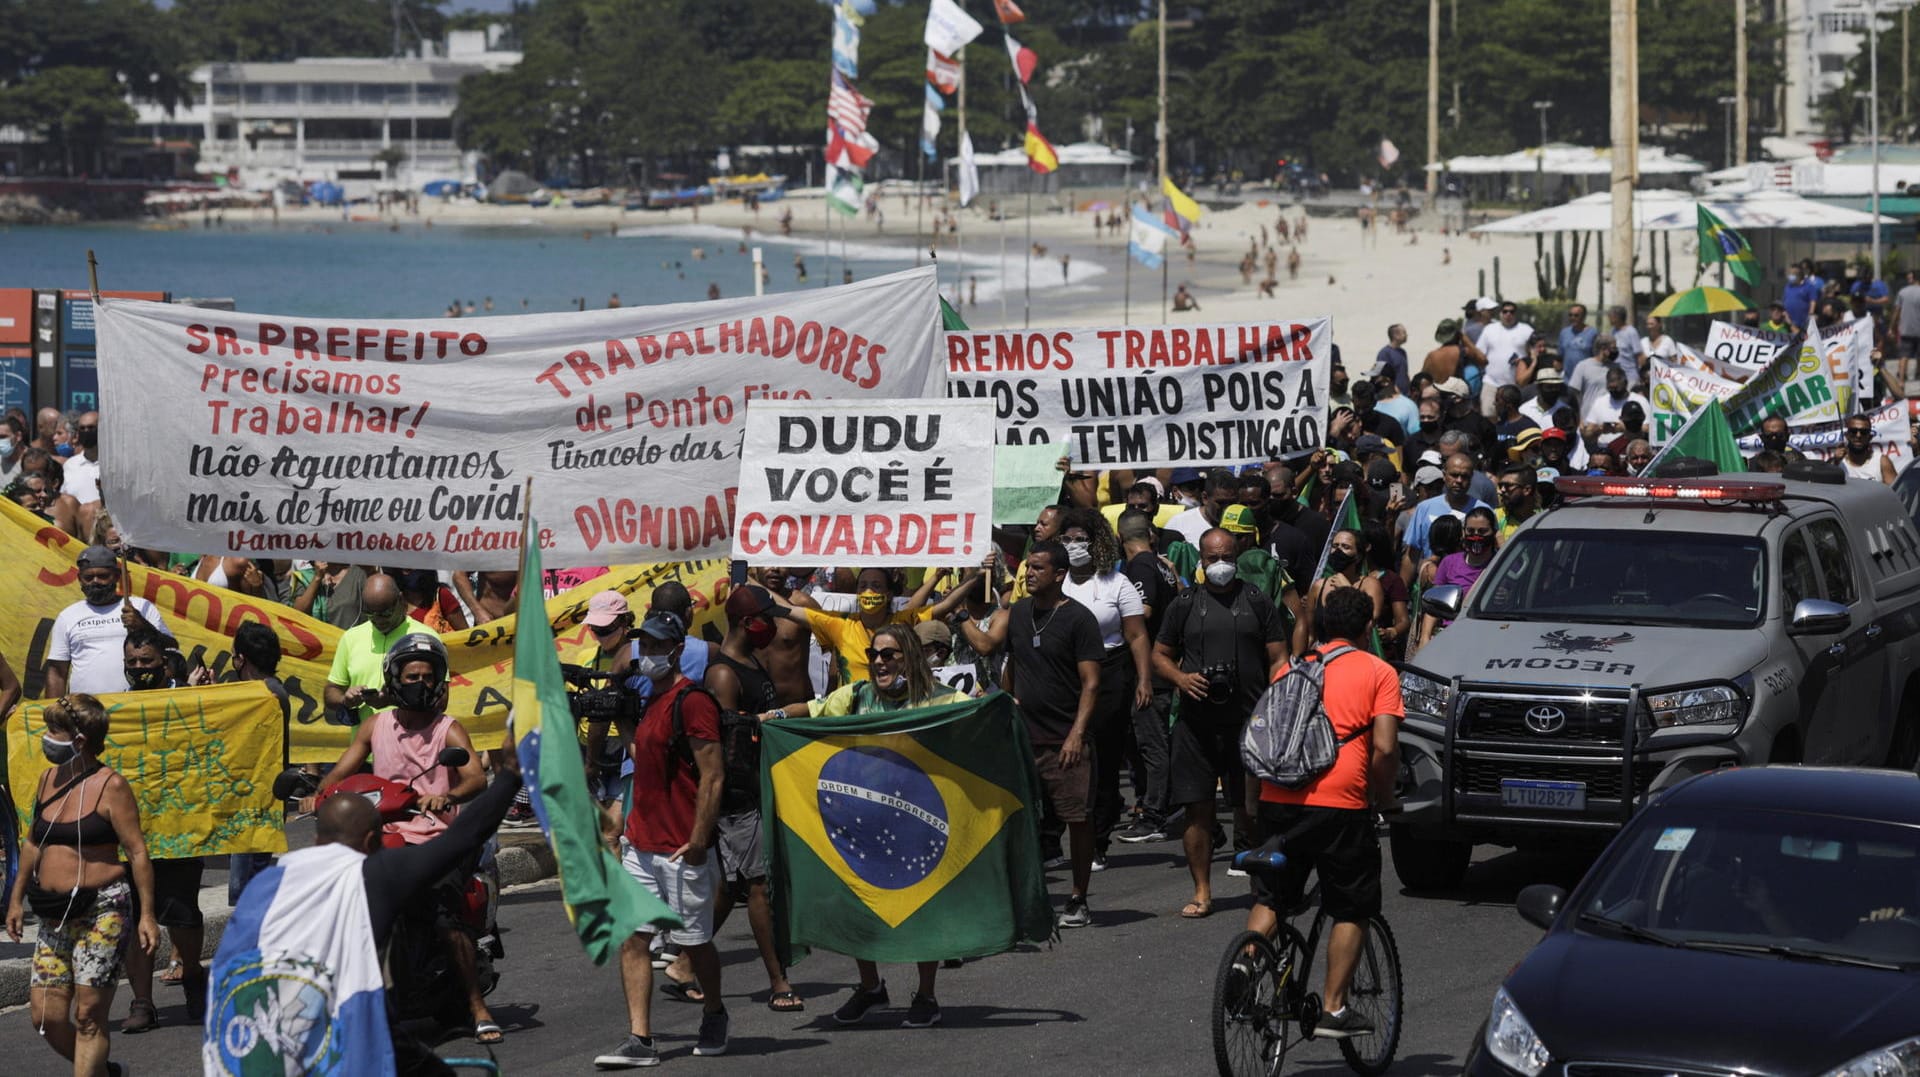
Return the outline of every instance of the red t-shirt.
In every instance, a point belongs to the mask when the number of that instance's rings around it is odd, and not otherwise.
[[[1366,810],[1371,806],[1369,772],[1372,745],[1371,726],[1375,715],[1404,716],[1398,675],[1392,666],[1360,648],[1327,665],[1323,683],[1323,703],[1337,738],[1343,739],[1360,730],[1369,730],[1340,747],[1334,766],[1313,783],[1299,790],[1262,782],[1261,802]],[[1345,640],[1319,647],[1321,654]],[[1291,663],[1275,676],[1285,675]]]
[[[692,692],[693,682],[679,676],[672,688],[653,697],[637,727],[630,753],[634,763],[632,807],[624,831],[628,843],[641,852],[669,855],[677,851],[690,840],[695,820],[698,789],[698,774],[695,765],[673,747],[672,700],[684,692],[690,693],[681,705],[682,723],[689,750],[695,741],[719,741],[719,712],[712,697],[703,692]]]

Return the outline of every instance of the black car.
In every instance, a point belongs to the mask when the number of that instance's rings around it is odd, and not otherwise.
[[[1569,1077],[1657,1077],[1661,1074],[1846,1076],[1920,1072],[1920,776],[1907,772],[1785,767],[1716,770],[1675,785],[1625,827],[1572,892],[1532,885],[1518,895],[1519,912],[1548,933],[1507,977],[1468,1056],[1467,1074]]]

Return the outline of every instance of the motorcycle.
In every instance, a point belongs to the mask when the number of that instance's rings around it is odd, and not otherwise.
[[[493,962],[505,956],[497,921],[499,883],[494,841],[489,840],[473,864],[459,868],[435,885],[429,900],[410,902],[396,922],[384,958],[393,985],[388,997],[399,1020],[430,1018],[447,1027],[468,1022],[467,994],[438,927],[451,923],[474,943],[476,976],[482,995],[490,994],[500,981]],[[400,848],[406,842],[390,825],[419,814],[420,795],[412,786],[419,773],[402,783],[361,772],[318,792],[317,805],[337,795],[362,796],[376,808],[382,823],[381,847]],[[276,799],[293,802],[314,794],[320,778],[293,767],[276,778],[273,789]],[[447,747],[437,755],[435,766],[462,767],[471,757],[463,747]]]

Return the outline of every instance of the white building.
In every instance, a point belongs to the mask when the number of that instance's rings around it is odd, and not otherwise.
[[[455,31],[429,55],[394,58],[304,58],[286,63],[214,63],[194,70],[195,102],[170,114],[149,104],[138,106],[140,132],[158,138],[192,134],[199,142],[199,172],[234,176],[246,187],[259,189],[280,180],[388,181],[414,189],[433,179],[471,179],[471,166],[457,149],[452,124],[459,81],[470,74],[503,70],[518,64],[522,54],[500,48],[500,26],[483,31]],[[391,165],[379,158],[390,147],[398,147],[405,158]]]
[[[1898,33],[1900,11],[1913,5],[1917,0],[1776,0],[1784,26],[1784,134],[1791,138],[1819,137],[1823,133],[1819,120],[1819,98],[1845,84],[1848,64],[1867,46],[1869,21],[1874,10],[1896,17],[1880,22],[1883,33],[1890,25]],[[1897,85],[1899,71],[1881,71],[1882,86]]]

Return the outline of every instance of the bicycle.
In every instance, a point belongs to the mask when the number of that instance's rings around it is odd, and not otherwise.
[[[1321,996],[1309,989],[1315,956],[1328,917],[1320,910],[1304,937],[1291,921],[1320,904],[1321,885],[1318,878],[1299,902],[1284,911],[1273,939],[1253,930],[1240,933],[1225,951],[1215,981],[1211,1011],[1212,1036],[1216,1063],[1221,1077],[1276,1077],[1290,1046],[1311,1040],[1321,1013]],[[1346,1002],[1369,1020],[1373,1033],[1337,1041],[1349,1067],[1365,1077],[1378,1077],[1392,1063],[1401,1033],[1403,1004],[1401,966],[1393,934],[1383,915],[1375,914],[1366,923],[1366,937]],[[1285,862],[1284,854],[1248,850],[1235,855],[1233,865],[1272,883]]]

